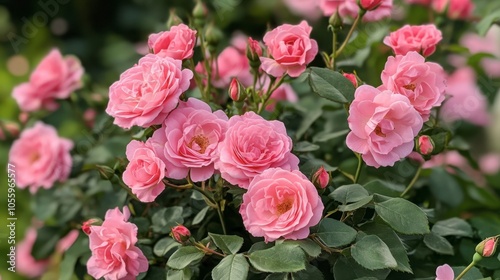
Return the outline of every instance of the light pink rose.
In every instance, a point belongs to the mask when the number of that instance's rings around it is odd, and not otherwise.
[[[481,157],[479,161],[479,165],[480,169],[484,174],[493,175],[499,172],[500,170],[500,154],[496,154],[492,153],[491,154],[487,154]]]
[[[437,44],[442,40],[442,32],[433,24],[429,24],[425,25],[406,25],[396,31],[392,32],[388,36],[384,38],[384,44],[392,48],[396,55],[404,55],[411,51],[415,51],[420,53],[424,56],[428,56],[435,52]]]
[[[496,25],[493,25],[484,37],[478,35],[473,33],[468,33],[463,36],[460,40],[461,45],[469,49],[470,54],[483,53],[488,53],[493,55],[495,57],[485,57],[481,60],[480,64],[484,69],[486,74],[492,77],[500,77],[500,27]],[[456,67],[466,66],[466,58],[460,60],[459,63],[454,63]]]
[[[440,117],[447,123],[459,120],[464,120],[477,125],[484,126],[488,124],[490,120],[490,116],[488,114],[488,103],[486,97],[481,92],[477,85],[474,70],[468,67],[464,67],[455,71],[452,75],[448,77],[447,82],[446,94],[449,95],[440,110]]]
[[[427,6],[431,4],[432,0],[405,0],[406,3],[411,4],[417,4]]]
[[[417,111],[421,114],[424,121],[429,119],[431,109],[436,106],[440,106],[442,102],[445,98],[444,94],[445,86],[445,73],[443,69],[439,64],[431,62],[425,62],[425,58],[416,52],[412,51],[404,55],[396,55],[396,57],[389,57],[382,72],[381,77],[383,84],[380,89],[387,89],[396,93],[406,96]]]
[[[284,24],[266,33],[263,40],[267,48],[269,57],[260,57],[262,63],[261,67],[268,74],[275,77],[280,77],[286,74],[292,77],[297,77],[305,71],[306,67],[314,58],[318,52],[318,46],[316,41],[310,38],[311,28],[306,21],[303,21],[297,25]]]
[[[360,11],[357,0],[344,0],[339,2],[335,0],[336,4],[334,6],[333,3],[326,6],[321,6],[324,14],[328,16],[334,14],[337,10],[345,22],[348,17],[353,19],[357,17]],[[384,0],[373,10],[367,11],[363,17],[363,21],[368,22],[378,21],[384,18],[390,17],[391,15],[393,4],[393,0]]]
[[[334,14],[341,6],[347,2],[349,1],[347,0],[319,0],[319,6],[323,12],[324,15],[326,16],[330,16]]]
[[[319,7],[319,0],[284,0],[283,2],[289,9],[292,13],[296,15],[305,17],[307,19],[313,20],[317,20],[321,15],[321,11]]]
[[[294,240],[307,238],[310,232],[310,227],[317,225],[321,219],[324,206],[313,184],[298,170],[292,171],[285,170],[278,168],[271,168],[256,176],[249,185],[248,190],[243,196],[243,202],[240,207],[239,211],[242,216],[244,225],[248,232],[257,237],[264,237],[265,242],[271,242],[279,238],[290,239]]]
[[[393,0],[383,0],[378,7],[373,10],[366,12],[366,13],[363,18],[363,21],[368,22],[372,22],[381,20],[385,18],[389,18],[391,15],[393,8]]]
[[[253,112],[248,112],[241,116],[234,116],[229,119],[225,140],[219,144],[219,158],[215,165],[215,169],[220,170],[221,176],[231,184],[238,185],[242,188],[248,188],[252,178],[270,168],[277,167],[289,170],[298,170],[299,159],[291,153],[293,145],[291,138],[286,133],[286,129],[283,123],[276,120],[272,121],[268,121]]]
[[[176,26],[172,26],[169,31],[167,31],[151,34],[148,39],[148,45],[154,54],[180,60],[188,59],[193,56],[193,50],[196,44],[196,35],[197,31],[190,28],[186,25],[182,23]]]
[[[194,182],[204,181],[210,178],[214,173],[214,162],[219,158],[218,146],[224,139],[227,127],[228,118],[223,111],[219,110],[212,113],[210,106],[202,101],[194,98],[189,98],[187,102],[180,102],[179,106],[170,114],[161,128],[155,131],[151,139],[160,149],[156,152],[159,153],[166,165],[166,176],[175,179],[184,179],[189,175]]]
[[[453,269],[447,264],[445,264],[438,267],[437,266],[436,273],[436,279],[434,280],[452,280],[455,278]]]
[[[10,163],[15,166],[16,174],[16,182],[18,187],[23,189],[29,187],[31,193],[37,192],[40,187],[47,189],[51,188],[56,181],[63,182],[69,177],[72,165],[72,161],[70,151],[73,147],[73,143],[67,139],[59,137],[56,130],[52,127],[41,122],[37,122],[32,128],[25,129],[11,147],[9,155]]]
[[[470,0],[436,0],[432,2],[432,6],[436,12],[442,13],[447,9],[447,16],[452,19],[458,19],[465,20],[471,17],[474,9],[475,8],[474,3]]]
[[[66,99],[74,91],[82,87],[81,78],[84,72],[79,60],[73,56],[67,56],[63,57],[58,49],[53,49],[42,60],[31,74],[29,82],[23,83],[14,88],[12,95],[17,102],[21,110],[29,112],[44,109],[52,111],[56,110],[58,106],[55,99]]]
[[[130,213],[127,207],[124,207],[122,212],[117,208],[107,211],[103,224],[100,226],[91,226],[91,232],[89,236],[89,245],[92,255],[87,263],[87,269],[89,274],[96,279],[104,278],[106,280],[134,280],[139,273],[147,271],[148,267],[148,261],[140,249],[134,245],[137,243],[137,226],[127,221],[130,217]]]
[[[393,166],[395,162],[407,156],[412,152],[414,145],[414,138],[418,133],[422,127],[423,123],[421,116],[413,107],[407,97],[387,90],[381,91],[371,86],[365,85],[358,87],[355,93],[355,98],[350,107],[349,112],[348,123],[351,131],[347,136],[346,143],[349,148],[354,151],[361,154],[363,159],[366,164],[377,168],[381,166]]]
[[[127,129],[135,125],[143,127],[160,124],[164,121],[166,117],[178,104],[180,95],[188,89],[193,73],[188,69],[181,70],[182,66],[182,61],[173,59],[168,57],[162,57],[152,54],[148,54],[139,60],[139,63],[121,74],[120,80],[112,84],[110,88],[109,101],[106,111],[109,115],[115,118],[114,123],[119,126]]]
[[[134,140],[127,145],[126,154],[129,163],[123,173],[123,180],[126,185],[130,187],[131,191],[135,194],[140,201],[145,202],[153,202],[159,194],[166,188],[162,181],[165,176],[165,164],[161,158],[162,157],[156,154],[151,140],[149,140],[145,143]]]

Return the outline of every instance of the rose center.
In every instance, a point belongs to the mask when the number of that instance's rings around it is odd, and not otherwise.
[[[39,160],[40,158],[40,154],[38,153],[33,153],[30,158],[30,162],[33,163]]]
[[[293,199],[291,198],[286,198],[280,203],[276,206],[276,211],[278,215],[281,215],[285,213],[291,209],[293,204]]]
[[[381,130],[380,126],[377,126],[374,131],[376,135],[380,136],[381,137],[386,137],[386,134],[382,132],[382,128]]]
[[[198,134],[192,138],[188,144],[189,148],[193,148],[193,144],[195,144],[196,145],[194,149],[199,151],[199,152],[203,154],[210,143],[208,138],[201,134]]]
[[[416,87],[416,85],[414,84],[408,84],[402,87],[404,87],[404,88],[409,90],[414,91]]]

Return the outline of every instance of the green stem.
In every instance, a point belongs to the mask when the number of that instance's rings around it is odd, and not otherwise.
[[[257,113],[258,114],[260,114],[265,107],[267,102],[268,102],[272,94],[282,83],[284,79],[284,75],[274,82],[272,81],[267,91],[264,96],[263,100],[260,107],[258,108]]]
[[[365,12],[366,11],[360,10],[360,12],[356,18],[347,35],[347,36],[342,44],[336,51],[333,57],[335,58],[339,56],[342,52],[348,43],[359,23]]]
[[[357,153],[356,152],[356,156],[358,160],[358,163],[356,171],[354,178],[354,183],[356,184],[358,181],[362,165],[362,161],[361,156]]]
[[[208,201],[214,205],[211,206],[218,205],[214,199],[210,194],[210,193],[194,184],[192,186],[193,190],[194,189],[202,194]]]
[[[223,215],[220,204],[221,203],[217,203],[217,211],[221,224],[224,236],[225,235],[227,235],[227,233],[225,224]]]
[[[332,28],[332,53],[331,55],[329,68],[334,71],[336,67],[335,63],[337,42],[337,32],[336,28]]]
[[[414,176],[411,181],[403,192],[400,196],[401,197],[405,196],[411,189],[417,180],[421,172],[422,168],[420,165],[416,172]]]
[[[459,275],[454,279],[456,280],[460,280],[473,266],[474,268],[475,263],[473,260]]]

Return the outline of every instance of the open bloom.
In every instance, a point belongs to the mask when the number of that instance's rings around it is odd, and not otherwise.
[[[380,89],[387,89],[399,94],[406,96],[417,111],[421,114],[424,121],[428,120],[432,108],[440,105],[445,98],[444,94],[445,86],[445,73],[443,69],[439,64],[431,62],[425,62],[425,58],[416,52],[412,51],[404,55],[396,55],[396,57],[389,57],[387,61],[384,69],[381,75],[383,85]]]
[[[452,268],[447,264],[445,264],[436,268],[436,279],[434,280],[453,280],[455,276],[454,277],[454,272]]]
[[[18,139],[12,145],[9,156],[11,164],[15,166],[16,170],[16,174],[17,186],[22,189],[29,187],[31,193],[37,192],[40,187],[47,189],[51,188],[56,181],[63,182],[68,178],[72,165],[72,161],[70,151],[73,147],[73,143],[67,139],[59,137],[56,130],[52,127],[41,122],[37,122],[34,126],[23,131]]]
[[[247,188],[250,182],[256,175],[260,174],[269,168],[278,167],[288,170],[297,170],[299,161],[297,157],[291,153],[293,145],[291,138],[286,133],[286,129],[283,123],[279,121],[268,121],[253,112],[248,112],[241,116],[233,116],[228,122],[228,127],[224,141],[219,144],[219,158],[214,167],[221,172],[221,176],[230,183],[237,185],[243,188]]]
[[[193,50],[195,46],[196,42],[196,30],[192,30],[186,25],[182,23],[176,26],[172,26],[169,31],[161,32],[150,35],[148,39],[148,44],[153,53],[162,56],[170,57],[174,59],[182,60],[191,58],[193,55]]]
[[[181,70],[182,66],[182,61],[173,59],[168,57],[162,57],[152,54],[148,54],[139,60],[139,63],[121,74],[120,80],[112,84],[110,88],[109,101],[106,111],[109,115],[115,118],[114,123],[119,126],[127,129],[135,125],[143,127],[160,124],[164,121],[166,117],[178,104],[180,95],[188,89],[193,73],[188,69]]]
[[[58,49],[53,49],[42,60],[31,74],[29,82],[21,84],[14,88],[12,95],[17,102],[22,111],[34,111],[42,109],[53,111],[57,109],[58,105],[55,100],[68,98],[73,91],[82,87],[81,78],[84,72],[79,60],[73,56],[67,56],[63,57]]]
[[[152,139],[158,149],[157,153],[162,157],[166,167],[166,176],[175,179],[184,179],[189,175],[192,180],[196,182],[207,180],[214,174],[214,162],[218,159],[219,155],[218,146],[224,139],[227,127],[227,117],[223,111],[219,110],[213,113],[209,105],[195,98],[189,98],[187,102],[180,102],[179,106],[170,114],[161,128],[154,132]]]
[[[87,269],[89,274],[96,279],[104,278],[106,280],[131,280],[135,279],[139,273],[147,271],[148,267],[148,261],[140,249],[135,245],[137,242],[137,226],[127,221],[130,217],[130,213],[127,207],[123,207],[123,212],[116,208],[107,211],[102,226],[91,226],[91,232],[89,236],[89,245],[92,255],[87,263]]]
[[[387,90],[381,91],[373,87],[366,85],[358,87],[355,93],[355,98],[350,107],[348,121],[351,132],[347,135],[346,144],[352,150],[361,154],[363,159],[367,165],[375,167],[386,166],[391,166],[397,161],[407,156],[411,153],[414,146],[414,138],[422,127],[423,123],[422,119],[418,112],[414,109],[407,97]]]
[[[404,55],[411,51],[415,51],[420,53],[424,56],[428,56],[435,52],[437,44],[442,40],[442,32],[433,24],[429,24],[425,25],[406,25],[395,31],[390,33],[390,35],[384,38],[384,44],[392,48],[396,55]]]
[[[263,40],[267,47],[268,53],[271,57],[261,57],[262,69],[271,76],[280,77],[286,74],[286,73],[292,77],[297,77],[305,71],[306,67],[314,58],[318,52],[318,46],[316,41],[310,38],[312,27],[305,21],[297,25],[284,24],[266,33]]]
[[[160,193],[164,190],[165,186],[162,181],[165,176],[165,164],[160,157],[156,155],[154,148],[150,139],[145,143],[134,140],[127,145],[126,152],[127,159],[130,161],[123,173],[123,180],[126,185],[130,187],[131,191],[135,194],[140,201],[145,202],[153,202]]]
[[[318,224],[321,218],[324,207],[314,185],[298,170],[292,171],[285,170],[278,168],[271,168],[256,176],[249,185],[248,190],[243,196],[243,202],[239,211],[242,216],[245,227],[253,236],[259,237],[263,236],[266,242],[271,242],[281,237],[294,240],[306,238],[310,232],[309,228]]]

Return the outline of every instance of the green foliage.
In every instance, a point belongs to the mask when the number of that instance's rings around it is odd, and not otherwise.
[[[296,272],[305,269],[306,261],[306,257],[304,252],[298,245],[282,243],[284,244],[278,244],[271,248],[257,251],[250,253],[248,258],[252,266],[259,271],[268,272]]]
[[[210,233],[208,234],[218,248],[219,248],[226,254],[236,254],[240,249],[244,242],[243,238],[235,235],[221,235]]]
[[[358,241],[351,247],[351,253],[353,258],[362,266],[370,270],[374,270],[388,268],[393,268],[397,267],[397,261],[392,255],[389,248],[378,236],[372,235],[368,235],[363,237]]]
[[[229,280],[243,280],[247,279],[248,272],[249,270],[249,266],[248,262],[245,257],[241,254],[229,255],[223,258],[219,264],[212,270],[212,279]]]
[[[424,234],[429,233],[429,228],[426,214],[416,205],[402,198],[392,198],[384,201],[375,203],[375,210],[386,223],[399,233],[408,234]]]
[[[311,67],[309,71],[309,82],[313,91],[320,96],[329,100],[340,103],[350,103],[354,98],[354,88],[353,84],[340,73],[328,69],[315,67]]]
[[[171,268],[181,270],[185,268],[192,263],[198,261],[204,257],[204,253],[197,248],[193,246],[185,246],[178,249],[172,254],[168,260],[167,265]]]
[[[347,245],[351,243],[355,239],[357,234],[356,230],[345,224],[335,219],[325,218],[320,222],[318,230],[315,235],[320,238],[322,242],[326,245],[330,247],[338,247]]]

